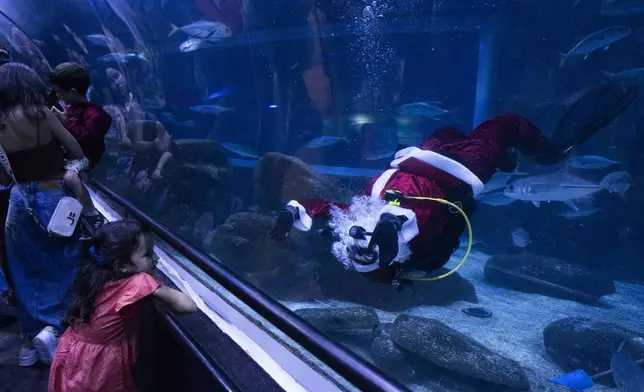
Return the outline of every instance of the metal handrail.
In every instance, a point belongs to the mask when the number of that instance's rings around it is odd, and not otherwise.
[[[206,369],[216,381],[218,387],[217,391],[236,392],[241,392],[240,388],[232,381],[219,365],[214,362],[200,347],[198,343],[189,334],[185,332],[176,319],[172,314],[162,309],[157,308],[157,310],[164,321],[170,328],[174,336],[190,351],[195,355],[197,359]]]
[[[91,183],[109,198],[115,201],[125,209],[142,224],[152,231],[176,250],[187,258],[205,273],[247,305],[261,316],[319,359],[349,382],[362,391],[379,392],[391,392],[408,391],[406,387],[384,375],[375,367],[321,334],[306,322],[275,300],[246,283],[233,272],[211,256],[195,247],[179,236],[153,219],[131,203],[94,179]]]

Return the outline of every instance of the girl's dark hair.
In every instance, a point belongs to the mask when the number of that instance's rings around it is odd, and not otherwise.
[[[10,62],[0,67],[0,121],[4,122],[8,119],[14,119],[24,116],[34,119],[45,114],[41,111],[45,106],[47,91],[46,85],[34,70],[23,64],[14,62]]]
[[[95,234],[92,250],[88,259],[80,271],[75,281],[71,294],[71,304],[67,313],[66,322],[72,326],[83,323],[88,323],[95,312],[95,302],[97,297],[106,283],[124,278],[130,275],[119,270],[124,266],[131,264],[131,256],[139,244],[139,236],[145,233],[138,223],[130,221],[117,221],[104,224]]]

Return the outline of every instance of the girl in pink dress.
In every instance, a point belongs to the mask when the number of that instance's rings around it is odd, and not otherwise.
[[[162,285],[149,274],[154,270],[158,257],[154,254],[152,236],[142,231],[139,223],[120,221],[106,224],[97,231],[90,253],[90,262],[83,267],[76,280],[67,320],[70,326],[62,335],[51,368],[49,383],[49,392],[136,392],[136,388],[131,370],[136,357],[135,352],[140,312],[145,298],[153,297],[165,302],[170,309],[179,313],[190,313],[198,310],[193,300],[181,292]]]

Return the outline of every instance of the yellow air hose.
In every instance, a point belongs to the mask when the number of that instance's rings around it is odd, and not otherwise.
[[[401,196],[405,199],[418,200],[425,200],[437,202],[446,205],[455,209],[462,215],[465,221],[468,233],[468,244],[467,249],[464,255],[457,265],[451,270],[439,276],[433,277],[426,277],[416,278],[403,275],[403,279],[418,281],[434,281],[442,279],[454,274],[457,270],[463,266],[469,256],[473,241],[473,234],[470,221],[466,214],[461,207],[456,204],[441,198],[422,197],[412,196]],[[400,205],[400,202],[389,202],[394,205]]]

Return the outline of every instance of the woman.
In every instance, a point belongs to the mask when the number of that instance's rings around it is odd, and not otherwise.
[[[64,162],[64,150],[71,159],[83,158],[81,147],[50,110],[45,106],[46,86],[32,68],[18,63],[8,63],[0,68],[0,142],[6,153],[17,182],[11,191],[5,231],[7,258],[10,273],[14,286],[16,303],[19,311],[20,330],[24,341],[19,357],[19,366],[31,366],[39,360],[46,364],[50,364],[55,351],[66,307],[64,299],[77,273],[81,252],[81,243],[76,236],[69,238],[50,237],[45,229],[55,210],[60,199],[68,194],[62,187],[62,180],[65,173]],[[7,185],[12,181],[5,170],[0,170],[0,185]]]
[[[134,121],[128,123],[128,133],[132,135],[132,139],[135,156],[132,165],[132,172],[134,176],[132,180],[132,185],[136,191],[146,193],[153,185],[157,190],[161,190],[161,194],[155,203],[154,208],[158,210],[162,206],[169,191],[170,181],[160,181],[164,176],[167,180],[172,175],[172,171],[167,170],[168,165],[172,160],[176,160],[178,155],[177,148],[173,141],[172,137],[165,128],[159,121],[153,121],[146,120],[142,121]]]

